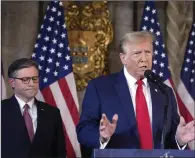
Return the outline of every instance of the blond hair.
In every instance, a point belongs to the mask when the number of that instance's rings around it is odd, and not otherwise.
[[[126,33],[120,41],[119,48],[119,53],[125,53],[125,49],[124,49],[127,44],[135,44],[140,43],[147,40],[148,41],[152,44],[155,39],[155,36],[151,33],[148,31],[138,31],[136,32],[132,32]]]

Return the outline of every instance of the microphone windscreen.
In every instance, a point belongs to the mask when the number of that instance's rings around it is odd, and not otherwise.
[[[144,76],[147,78],[151,76],[152,72],[151,70],[147,70],[144,72]]]

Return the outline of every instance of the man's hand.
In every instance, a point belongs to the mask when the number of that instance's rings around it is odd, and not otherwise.
[[[100,125],[99,129],[100,133],[100,139],[102,143],[103,143],[110,139],[110,138],[113,134],[115,131],[117,123],[118,117],[118,115],[116,114],[113,116],[112,121],[111,123],[107,118],[105,114],[102,114],[102,117],[100,121]]]
[[[177,128],[176,135],[176,139],[181,146],[182,146],[195,139],[195,122],[194,120],[186,124],[186,123],[183,117],[180,117],[180,122]]]

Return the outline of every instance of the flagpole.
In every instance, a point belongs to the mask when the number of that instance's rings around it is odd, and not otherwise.
[[[133,31],[137,31],[138,29],[138,25],[137,27],[138,23],[137,17],[137,13],[138,7],[137,9],[138,4],[137,6],[138,2],[137,1],[133,1]]]
[[[44,15],[44,1],[39,1],[38,4],[39,2],[38,13],[39,11],[38,15],[39,13],[38,22],[38,28],[40,28],[41,27]]]

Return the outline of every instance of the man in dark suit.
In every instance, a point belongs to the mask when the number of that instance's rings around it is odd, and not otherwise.
[[[15,61],[9,66],[8,72],[9,82],[13,89],[15,94],[11,98],[1,101],[1,112],[1,147],[2,158],[42,158],[66,158],[65,143],[61,115],[58,109],[47,104],[39,101],[35,99],[35,95],[36,95],[39,89],[39,77],[38,66],[36,62],[30,59],[23,58]]]
[[[90,81],[87,88],[83,102],[82,111],[79,124],[77,126],[77,134],[80,144],[86,148],[92,149],[97,148],[103,149],[106,148],[121,148],[144,149],[157,149],[161,148],[161,139],[163,128],[163,121],[166,102],[166,98],[158,86],[149,82],[144,76],[145,71],[152,68],[153,44],[153,36],[148,32],[143,31],[139,32],[127,33],[120,42],[120,58],[124,66],[124,68],[118,73],[100,77]],[[167,86],[166,91],[169,97],[168,103],[166,128],[164,148],[178,148],[182,149],[185,148],[186,144],[194,139],[194,121],[186,124],[183,118],[178,116],[176,101],[172,89]]]

